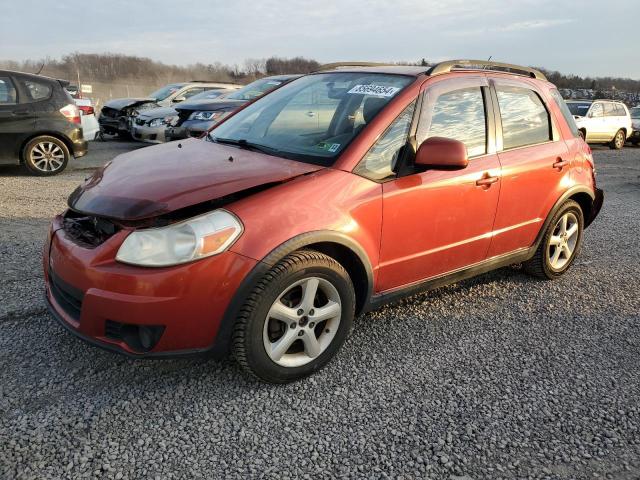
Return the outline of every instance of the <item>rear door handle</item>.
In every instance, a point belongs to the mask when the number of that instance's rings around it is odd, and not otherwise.
[[[486,172],[482,178],[477,180],[476,183],[477,186],[489,187],[493,184],[497,182],[500,178],[496,176],[491,176],[487,173]]]
[[[563,160],[562,158],[558,158],[556,162],[553,164],[553,168],[556,169],[562,170],[562,168],[568,165],[569,165],[569,161]]]

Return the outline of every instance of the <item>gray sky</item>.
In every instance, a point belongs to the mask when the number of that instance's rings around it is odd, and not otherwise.
[[[622,76],[640,79],[640,54],[638,50],[638,16],[639,0],[404,0],[260,0],[248,1],[108,0],[0,0],[0,59],[38,59],[46,56],[57,57],[70,52],[96,53],[109,52],[133,54],[175,64],[224,62],[242,64],[245,59],[272,56],[305,56],[323,62],[346,60],[391,61],[426,59],[476,58],[485,59],[491,55],[495,60],[546,67],[566,73],[602,76]]]

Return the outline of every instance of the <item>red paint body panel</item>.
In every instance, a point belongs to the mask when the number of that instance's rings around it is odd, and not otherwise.
[[[318,171],[321,167],[271,156],[251,151],[195,139],[189,139],[181,142],[172,142],[151,148],[140,149],[114,159],[112,163],[97,171],[70,199],[70,206],[80,212],[125,220],[134,220],[156,216],[264,184],[283,181],[305,173]]]
[[[366,253],[375,272],[378,262],[382,213],[381,185],[350,173],[332,169],[325,169],[310,175],[307,175],[239,201],[225,208],[244,220],[245,232],[231,248],[232,251],[254,259],[262,259],[279,245],[300,234],[322,230],[327,230],[345,234],[361,246]]]
[[[476,185],[476,181],[482,178],[485,173],[496,176],[501,175],[497,156],[493,154],[473,159],[466,169],[453,171],[429,170],[423,173],[400,178],[384,184],[384,219],[379,280],[376,290],[383,291],[395,288],[479,262],[485,259],[491,239],[491,233],[500,191],[500,181],[487,188]]]
[[[212,344],[227,306],[240,283],[257,262],[229,251],[197,262],[173,267],[153,269],[125,265],[115,261],[117,250],[128,233],[123,230],[95,249],[83,248],[67,237],[61,228],[60,217],[56,217],[52,226],[51,242],[45,247],[44,264],[47,298],[66,323],[81,334],[107,344],[113,344],[130,353],[135,353],[123,342],[117,342],[105,337],[105,320],[112,320],[128,324],[149,325],[164,325],[166,330],[152,352],[204,349]],[[80,320],[76,322],[60,308],[50,290],[49,271],[50,267],[65,282],[85,292]]]

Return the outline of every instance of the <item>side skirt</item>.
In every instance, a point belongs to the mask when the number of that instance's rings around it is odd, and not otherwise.
[[[514,264],[521,263],[532,258],[536,251],[538,242],[533,246],[528,248],[520,249],[510,253],[491,258],[470,266],[432,278],[378,294],[371,297],[363,312],[374,310],[384,305],[415,294],[431,290],[483,274],[493,270]]]

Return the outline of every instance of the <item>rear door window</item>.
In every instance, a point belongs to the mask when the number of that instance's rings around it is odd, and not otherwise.
[[[605,103],[604,106],[604,112],[605,116],[610,117],[618,116],[616,105],[612,103]]]
[[[0,105],[9,105],[17,103],[17,93],[14,85],[10,78],[5,76],[0,76]]]
[[[595,103],[590,110],[589,115],[594,118],[597,117],[603,117],[604,113],[603,104],[601,103]]]
[[[501,85],[497,85],[496,90],[502,122],[503,146],[504,150],[547,142],[553,139],[550,116],[543,102],[536,92],[527,88]]]
[[[51,96],[52,88],[50,84],[43,82],[36,81],[32,80],[25,80],[21,82],[24,86],[30,100],[34,102],[47,99]]]

